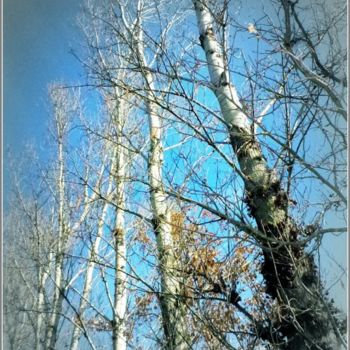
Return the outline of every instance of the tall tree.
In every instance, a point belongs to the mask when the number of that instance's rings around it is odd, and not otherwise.
[[[215,22],[207,1],[199,0],[193,2],[195,8],[200,36],[200,43],[205,53],[213,91],[219,102],[222,115],[227,125],[231,144],[236,155],[244,178],[247,205],[257,224],[259,232],[253,234],[254,238],[263,246],[264,262],[261,270],[266,283],[266,292],[278,302],[271,314],[270,322],[267,327],[263,327],[259,330],[260,336],[280,348],[290,349],[323,348],[332,348],[332,336],[336,335],[339,347],[343,339],[332,325],[333,316],[330,312],[331,307],[319,287],[317,272],[313,257],[308,254],[304,248],[303,243],[298,240],[298,235],[306,229],[297,225],[288,213],[288,196],[276,175],[268,166],[247,114],[243,109],[235,87],[230,81],[229,72],[224,52],[217,39],[215,31]],[[228,7],[223,9],[228,12]]]
[[[138,2],[134,29],[126,19],[125,7],[118,3],[124,26],[130,38],[130,42],[135,44],[132,48],[136,56],[136,62],[134,63],[141,72],[144,80],[145,98],[145,103],[149,121],[149,129],[150,147],[148,163],[148,177],[149,181],[153,228],[156,238],[159,257],[159,267],[161,282],[161,292],[159,298],[162,315],[162,323],[166,340],[165,348],[172,349],[184,349],[187,347],[186,332],[185,309],[181,300],[181,285],[179,281],[174,250],[175,243],[171,233],[171,219],[169,207],[164,189],[162,170],[163,158],[164,158],[162,141],[163,135],[163,130],[162,121],[157,106],[153,101],[155,93],[155,82],[146,59],[145,50],[145,43],[143,23],[143,14],[147,9],[146,4]]]
[[[54,252],[54,291],[51,314],[48,322],[48,326],[46,342],[47,349],[55,349],[57,338],[58,326],[62,310],[62,305],[64,298],[65,281],[64,274],[64,258],[66,245],[68,237],[68,228],[66,214],[65,171],[64,144],[67,133],[69,122],[69,115],[68,111],[71,107],[64,90],[61,90],[57,87],[53,87],[50,92],[54,111],[57,146],[57,200],[56,198],[58,218],[57,219],[58,235]]]

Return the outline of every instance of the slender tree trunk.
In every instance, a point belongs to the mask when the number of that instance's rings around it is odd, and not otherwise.
[[[137,1],[137,13],[134,21],[129,23],[125,10],[126,6],[117,1],[116,2],[121,14],[120,19],[123,23],[125,31],[128,33],[131,47],[136,60],[139,65],[144,81],[146,95],[145,102],[149,119],[150,139],[150,149],[148,163],[148,173],[150,188],[150,192],[151,208],[153,216],[153,225],[156,238],[159,262],[159,269],[161,282],[160,305],[162,317],[162,323],[165,339],[165,348],[174,350],[189,349],[186,339],[186,326],[185,317],[186,313],[184,304],[181,300],[181,285],[177,277],[178,271],[173,251],[173,242],[171,234],[170,215],[166,202],[166,196],[164,192],[162,180],[163,146],[162,148],[162,130],[161,119],[157,112],[156,104],[154,102],[154,91],[155,91],[153,78],[146,61],[144,49],[144,43],[142,23],[142,11],[143,1]]]
[[[261,235],[256,238],[258,242],[264,246],[264,262],[261,271],[264,277],[266,285],[266,292],[277,301],[278,306],[271,318],[270,329],[264,327],[260,331],[260,336],[272,343],[279,344],[279,349],[330,349],[330,336],[332,329],[325,303],[320,298],[319,284],[316,272],[316,268],[312,258],[297,241],[297,236],[301,229],[293,221],[288,215],[288,198],[279,181],[273,171],[269,169],[250,125],[249,119],[243,111],[235,88],[230,81],[225,64],[223,52],[216,38],[214,31],[214,22],[205,0],[193,0],[199,28],[201,46],[205,52],[212,86],[219,103],[223,117],[228,126],[231,143],[244,177],[246,200],[251,216],[255,219]]]
[[[103,207],[101,215],[98,222],[98,229],[96,237],[89,252],[88,261],[85,280],[83,290],[80,301],[78,312],[78,324],[74,325],[70,349],[75,350],[78,348],[79,341],[81,336],[82,328],[84,324],[84,314],[89,304],[89,297],[91,292],[92,286],[93,274],[96,263],[95,264],[95,259],[98,254],[100,244],[103,237],[103,233],[104,225],[106,218],[108,207],[108,203],[106,202]],[[107,194],[111,192],[113,183],[111,174],[107,190]],[[111,173],[113,173],[115,161],[112,159]]]
[[[178,271],[173,251],[174,244],[171,233],[170,214],[166,202],[166,197],[163,189],[162,178],[162,166],[163,152],[161,138],[161,119],[156,113],[155,106],[152,102],[148,102],[148,108],[150,124],[150,134],[151,148],[149,157],[149,175],[151,204],[153,215],[153,224],[157,243],[159,258],[159,266],[161,278],[161,291],[160,302],[162,314],[162,321],[168,349],[187,349],[186,334],[185,309],[181,297],[181,287],[178,276]],[[150,82],[150,88],[154,85]],[[147,96],[151,100],[152,96]]]
[[[45,312],[44,308],[45,304],[45,286],[49,273],[48,269],[49,263],[46,268],[42,266],[39,269],[39,278],[38,292],[37,309],[37,313],[36,336],[36,350],[40,350],[42,347],[43,343],[42,334],[42,330]],[[52,258],[52,251],[49,255],[48,261],[50,264],[50,262]]]
[[[110,172],[109,183],[107,190],[107,194],[111,193],[114,183],[116,184],[115,193],[113,200],[118,208],[116,211],[116,220],[114,233],[115,257],[115,295],[113,309],[112,331],[113,349],[123,350],[126,349],[125,328],[124,322],[127,302],[126,283],[126,251],[124,233],[124,213],[122,209],[125,203],[124,187],[126,167],[125,151],[122,145],[122,141],[123,124],[122,117],[125,112],[122,108],[122,102],[117,92],[117,106],[112,113],[113,121],[116,125],[117,133],[116,147],[113,153],[112,163]],[[105,202],[98,226],[98,230],[96,239],[93,244],[88,259],[88,264],[84,286],[79,308],[79,324],[83,325],[84,320],[83,318],[85,309],[88,305],[88,299],[91,292],[92,286],[93,271],[95,266],[95,258],[98,253],[99,246],[103,236],[103,230],[109,204]],[[75,324],[71,343],[71,350],[77,350],[81,332],[81,327]]]
[[[124,114],[126,111],[124,107],[124,103],[117,92],[117,106],[114,114],[117,133],[116,166],[115,177],[116,187],[115,192],[116,196],[115,201],[117,207],[116,214],[116,218],[114,234],[115,254],[115,274],[114,297],[113,320],[112,338],[113,340],[113,350],[126,350],[126,342],[125,331],[126,333],[125,321],[127,302],[126,275],[126,250],[124,213],[123,209],[125,206],[125,181],[127,165],[127,160],[125,154],[125,149],[123,145],[123,136]]]
[[[153,225],[156,238],[159,260],[159,268],[161,280],[161,287],[160,304],[162,316],[162,322],[166,342],[165,349],[180,350],[189,348],[187,335],[186,316],[186,310],[184,302],[181,299],[182,290],[176,261],[173,250],[174,244],[171,233],[170,215],[162,180],[163,149],[162,142],[162,123],[161,118],[157,113],[157,109],[154,99],[154,83],[152,75],[148,69],[143,50],[143,34],[140,27],[138,42],[138,54],[141,65],[145,70],[143,74],[145,80],[146,90],[146,105],[149,119],[150,139],[150,148],[148,166],[148,174],[150,186],[150,191],[151,207],[153,215]]]
[[[114,299],[113,322],[112,338],[113,340],[113,350],[126,350],[126,340],[125,331],[126,333],[125,320],[127,303],[126,282],[126,246],[125,241],[124,214],[121,210],[117,210],[116,224],[115,229],[115,294]]]
[[[58,167],[59,167],[57,184],[58,188],[58,233],[54,271],[55,269],[54,286],[53,305],[50,318],[49,319],[46,343],[46,349],[54,349],[56,343],[58,326],[62,309],[62,305],[64,297],[64,249],[67,235],[64,218],[65,186],[65,178],[64,171],[65,165],[63,151],[63,138],[65,125],[61,115],[62,111],[56,110],[58,142]]]

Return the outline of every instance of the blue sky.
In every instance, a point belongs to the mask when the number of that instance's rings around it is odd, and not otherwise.
[[[82,77],[83,71],[77,60],[69,53],[70,47],[79,48],[79,32],[76,28],[75,20],[79,9],[80,0],[4,0],[3,7],[4,13],[3,32],[3,68],[4,104],[3,108],[4,140],[4,203],[6,207],[6,196],[9,185],[8,161],[7,150],[16,155],[24,154],[26,143],[33,141],[40,149],[44,149],[44,136],[48,123],[47,85],[53,81],[76,81]]]

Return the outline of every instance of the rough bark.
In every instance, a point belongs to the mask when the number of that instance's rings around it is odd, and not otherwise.
[[[261,272],[265,280],[267,294],[277,301],[276,306],[269,322],[269,327],[262,327],[258,331],[260,337],[270,342],[280,349],[335,349],[332,345],[334,340],[328,304],[321,295],[316,269],[313,259],[298,242],[298,234],[303,232],[303,228],[298,227],[288,215],[288,198],[273,170],[269,169],[258,142],[251,128],[248,116],[244,113],[235,88],[230,81],[225,65],[222,49],[217,40],[214,31],[214,22],[205,0],[193,0],[197,18],[200,36],[200,42],[206,56],[212,87],[219,103],[223,117],[228,127],[231,144],[236,155],[244,178],[246,201],[250,214],[255,219],[261,235],[255,239],[264,247],[263,251],[264,259]]]

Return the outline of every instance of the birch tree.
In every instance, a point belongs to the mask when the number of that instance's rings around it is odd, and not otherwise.
[[[135,39],[137,44],[136,53],[139,60],[140,69],[146,70],[144,74],[144,80],[146,88],[146,106],[149,118],[150,140],[150,149],[148,165],[151,205],[153,213],[153,224],[157,242],[159,258],[159,265],[161,280],[161,289],[160,302],[162,313],[162,320],[166,342],[166,348],[173,349],[186,349],[186,344],[185,336],[186,334],[186,325],[185,321],[184,308],[181,304],[181,287],[176,275],[176,265],[175,258],[173,254],[174,244],[171,232],[169,209],[163,188],[162,171],[163,154],[162,137],[162,120],[158,114],[156,105],[152,101],[155,88],[152,75],[148,72],[148,68],[143,47],[144,43],[142,21],[142,17],[140,17],[136,29],[137,36]],[[140,13],[142,9],[140,4],[138,10]],[[127,23],[124,24],[128,27]]]
[[[114,9],[119,16],[112,14],[110,22],[106,21],[118,39],[119,49],[128,47],[130,55],[125,61],[125,52],[119,52],[119,58],[114,62],[109,59],[108,62],[99,52],[99,59],[104,69],[101,75],[107,84],[112,84],[125,91],[134,91],[134,87],[129,85],[127,81],[118,79],[118,76],[114,76],[108,72],[113,66],[123,70],[129,66],[141,72],[145,94],[145,99],[144,103],[149,122],[149,131],[150,147],[148,163],[148,175],[153,226],[157,243],[159,258],[159,268],[161,279],[161,292],[159,300],[163,319],[162,323],[167,347],[172,348],[184,348],[186,343],[185,338],[185,320],[184,307],[180,306],[181,287],[178,280],[175,259],[173,255],[174,243],[171,236],[170,213],[163,187],[162,172],[163,155],[162,136],[162,121],[156,106],[152,101],[155,91],[155,83],[149,68],[145,52],[145,43],[143,22],[152,8],[139,1],[134,8],[117,2]],[[107,8],[107,13],[111,13],[111,9]],[[116,21],[122,21],[118,26]],[[169,29],[165,28],[164,33]]]
[[[306,253],[298,238],[298,233],[306,229],[298,227],[288,213],[288,196],[273,171],[269,168],[254,134],[249,117],[244,110],[236,90],[230,79],[223,49],[219,44],[215,30],[214,20],[207,1],[193,1],[198,24],[200,44],[205,52],[213,91],[219,102],[222,115],[227,125],[231,144],[236,155],[244,178],[247,205],[257,224],[259,232],[254,238],[263,246],[264,256],[262,271],[266,284],[266,291],[272,298],[277,300],[277,304],[269,326],[258,331],[262,338],[266,339],[280,348],[293,349],[310,348],[329,348],[333,341],[331,336],[334,331],[339,345],[344,341],[331,324],[330,306],[319,291],[316,269],[312,256]]]
[[[127,114],[127,105],[120,95],[116,92],[115,97],[116,101],[112,113],[117,135],[116,140],[115,163],[116,161],[115,172],[115,179],[116,185],[114,202],[116,206],[116,213],[114,235],[115,257],[115,277],[114,296],[113,319],[113,327],[112,331],[113,347],[114,350],[125,350],[127,345],[126,338],[126,310],[127,306],[126,271],[127,262],[126,257],[126,246],[125,223],[124,213],[125,203],[125,182],[128,166],[128,161],[126,157],[127,153],[123,145],[124,126],[126,122]]]

